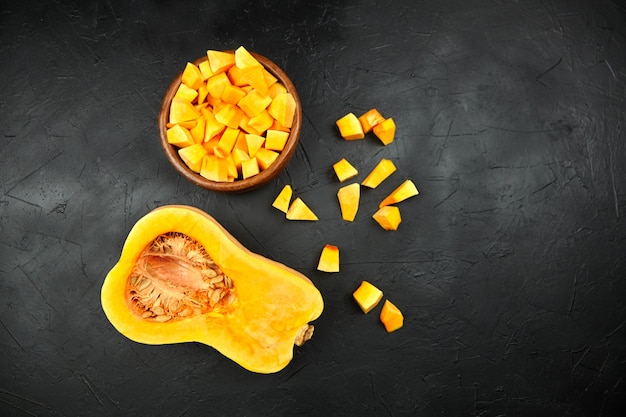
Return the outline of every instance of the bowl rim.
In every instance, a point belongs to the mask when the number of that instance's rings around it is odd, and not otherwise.
[[[291,159],[298,145],[302,122],[302,112],[301,103],[294,84],[282,69],[270,59],[257,53],[249,51],[266,69],[284,85],[287,91],[292,94],[296,103],[296,110],[293,123],[285,146],[277,158],[270,167],[247,179],[237,180],[230,182],[218,182],[210,180],[189,169],[179,156],[177,147],[167,142],[167,125],[169,118],[169,111],[172,100],[182,81],[183,70],[173,79],[165,93],[158,117],[158,124],[161,146],[172,166],[185,178],[196,185],[209,190],[224,192],[238,192],[251,191],[265,185],[279,174]],[[208,55],[190,61],[197,65],[208,60]],[[234,53],[234,50],[226,50],[222,52]]]

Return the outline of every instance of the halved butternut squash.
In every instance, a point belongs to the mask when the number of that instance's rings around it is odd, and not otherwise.
[[[309,323],[319,317],[323,310],[323,300],[321,294],[307,277],[284,265],[251,252],[243,246],[211,216],[201,210],[187,206],[163,206],[152,211],[138,221],[128,235],[119,260],[105,278],[101,292],[102,307],[108,319],[119,332],[135,342],[158,345],[196,341],[211,346],[246,369],[261,373],[272,373],[282,369],[292,360],[294,343],[301,344],[312,335],[312,327]]]

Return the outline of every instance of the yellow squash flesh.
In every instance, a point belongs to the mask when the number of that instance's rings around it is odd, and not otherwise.
[[[103,284],[101,295],[102,307],[108,319],[121,334],[136,342],[155,345],[188,342],[199,342],[210,346],[248,370],[260,373],[272,373],[283,369],[292,359],[295,339],[302,328],[322,314],[323,300],[321,294],[308,278],[291,268],[252,252],[244,247],[212,217],[198,209],[186,206],[163,206],[152,211],[138,221],[129,233],[118,262],[108,274]],[[199,242],[227,276],[232,279],[236,293],[236,299],[226,310],[219,312],[215,311],[187,318],[182,318],[162,323],[141,318],[129,308],[126,295],[128,279],[140,254],[156,237],[169,232],[182,233]]]

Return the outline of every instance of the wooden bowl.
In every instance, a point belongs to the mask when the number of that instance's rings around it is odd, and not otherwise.
[[[261,55],[250,52],[254,57],[273,75],[285,86],[288,92],[292,94],[296,102],[296,110],[291,131],[284,148],[274,162],[266,169],[256,175],[246,179],[239,179],[232,182],[218,182],[210,180],[189,169],[178,154],[178,148],[168,143],[167,136],[167,124],[169,120],[169,112],[172,99],[181,83],[182,71],[171,83],[165,94],[159,115],[158,122],[161,144],[167,158],[174,168],[186,179],[199,186],[209,190],[234,193],[254,190],[266,184],[280,173],[288,163],[296,149],[299,139],[302,121],[302,112],[300,100],[294,85],[285,73],[271,60]],[[194,61],[196,65],[209,59],[205,56]]]

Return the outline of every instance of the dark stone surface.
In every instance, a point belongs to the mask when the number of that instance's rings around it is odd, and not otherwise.
[[[374,1],[267,2],[61,1],[2,2],[0,17],[0,135],[0,414],[4,416],[220,415],[239,416],[329,415],[334,416],[623,416],[626,394],[626,283],[625,55],[626,31],[623,6],[611,1]],[[190,204],[210,213],[250,250],[289,265],[313,279],[327,303],[312,340],[299,349],[288,368],[274,375],[251,374],[203,344],[147,346],[132,342],[113,330],[100,308],[100,288],[135,220],[164,204]],[[271,58],[287,72],[301,93],[305,121],[299,149],[282,176],[262,189],[242,195],[214,194],[187,183],[169,166],[158,144],[157,113],[166,87],[187,61],[201,56],[208,49],[231,49],[240,45]],[[392,158],[399,170],[376,190],[364,190],[356,222],[342,222],[335,194],[339,186],[330,166],[343,156],[355,164],[362,178],[381,157]],[[359,114],[374,106],[398,125],[395,143],[383,147],[372,135],[359,142],[341,141],[333,121],[350,111]],[[364,316],[350,296],[363,278],[379,286],[406,315],[405,327],[387,335],[377,318],[380,307]],[[385,232],[370,218],[378,202],[406,177],[416,182],[421,194],[398,205],[404,219],[397,232]],[[317,223],[289,222],[269,205],[286,182],[321,217]],[[325,274],[315,270],[321,248],[329,242],[341,249],[341,273]]]

